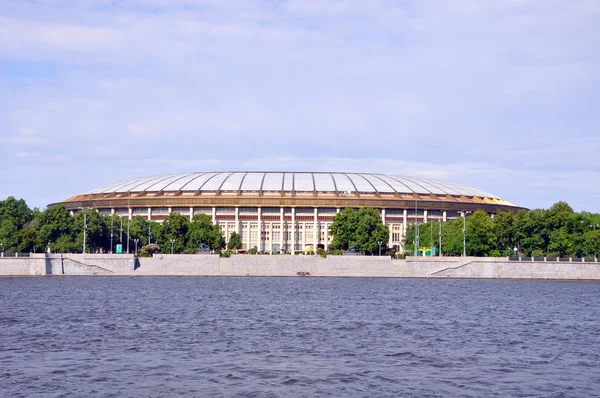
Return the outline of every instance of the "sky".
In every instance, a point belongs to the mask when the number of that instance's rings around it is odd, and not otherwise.
[[[562,199],[578,211],[600,212],[600,0],[450,0],[261,0],[1,0],[0,5],[0,199],[12,196],[25,199],[29,205],[42,208],[93,188],[133,177],[196,171],[332,171],[381,173],[437,179],[475,187],[527,208],[547,208]]]

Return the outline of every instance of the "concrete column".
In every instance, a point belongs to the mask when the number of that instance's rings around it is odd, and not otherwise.
[[[320,236],[319,236],[317,228],[318,226],[318,210],[315,206],[314,211],[314,223],[313,227],[314,231],[314,250],[316,254],[317,248],[317,246],[320,240]]]
[[[393,245],[393,225],[391,224],[389,226],[388,224],[389,237],[388,242],[388,246],[390,249]]]
[[[404,209],[403,214],[403,236],[407,235],[406,234],[407,228],[408,219],[407,221],[407,211],[408,210]]]
[[[229,222],[227,221],[225,221],[224,227],[223,232],[224,230],[224,236],[226,244],[228,244],[229,240]]]
[[[387,210],[383,209],[381,211],[381,216],[383,224],[386,225],[386,211]]]
[[[324,223],[325,232],[325,236],[324,249],[327,250],[328,248],[328,242],[329,238],[328,233],[328,228],[329,224],[328,223]]]
[[[443,222],[446,222],[447,220],[447,212],[445,211],[443,211]]]
[[[301,248],[303,251],[306,246],[307,232],[306,226],[306,223],[301,223],[302,233],[302,248]]]
[[[128,219],[131,220],[133,219],[133,212],[132,208],[128,208]]]
[[[171,214],[172,212],[172,207],[168,207],[168,214]]]
[[[262,252],[263,250],[262,231],[262,212],[260,207],[259,206],[257,210],[258,212],[258,218],[257,216],[258,222],[258,234],[257,232],[258,238],[258,250]]]
[[[238,234],[240,234],[239,221],[239,209],[237,206],[235,209],[235,232]]]
[[[246,240],[247,244],[247,249],[249,250],[251,247],[251,235],[250,222],[246,222],[248,223],[244,223],[245,227],[245,229],[247,232],[246,236],[247,236]]]
[[[336,214],[339,213],[340,213],[340,208],[336,208]]]
[[[292,207],[292,213],[291,218],[292,216],[291,225],[292,232],[291,239],[291,243],[292,249],[291,254],[294,255],[295,255],[296,232],[295,226],[296,228],[295,217],[295,208]]]
[[[193,207],[190,207],[189,210],[189,218],[191,222],[193,218],[194,211]]]
[[[113,215],[115,214],[115,209],[113,208],[111,208],[111,210],[110,214]]]
[[[284,249],[284,209],[282,206],[280,209],[280,251]]]
[[[212,209],[212,223],[215,224],[216,224],[216,207],[213,206]]]
[[[424,223],[427,223],[428,221],[428,211],[426,210],[424,210]]]
[[[153,209],[149,208],[147,210],[147,219],[150,221],[151,220],[152,210]]]

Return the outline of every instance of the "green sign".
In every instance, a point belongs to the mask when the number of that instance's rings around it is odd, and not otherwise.
[[[116,247],[116,254],[121,254],[123,253],[123,249],[122,244],[117,244]]]

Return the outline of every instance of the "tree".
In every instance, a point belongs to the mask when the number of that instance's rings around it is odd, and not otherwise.
[[[160,233],[157,239],[160,246],[166,248],[173,248],[173,253],[180,253],[184,251],[187,245],[188,231],[191,223],[188,217],[176,212],[173,212],[164,220],[160,229]],[[173,240],[173,245],[170,241]]]
[[[91,209],[86,209],[77,213],[73,218],[73,227],[72,231],[74,232],[76,251],[80,251],[83,249],[84,225],[87,226],[85,233],[86,252],[92,253],[99,252],[108,252],[110,245],[110,230],[106,227],[105,218],[95,210]]]
[[[494,226],[492,220],[484,210],[477,210],[465,220],[466,224],[466,249],[467,255],[476,256],[487,256],[496,248],[495,243]]]
[[[38,240],[37,246],[41,251],[45,251],[46,247],[50,246],[52,251],[57,252],[72,252],[76,251],[76,245],[74,244],[73,227],[73,219],[64,205],[58,205],[48,209],[40,213],[38,222],[39,228],[37,236]]]
[[[225,242],[219,226],[212,224],[211,218],[205,214],[196,214],[193,218],[187,234],[187,250],[198,250],[201,244],[207,245],[214,250],[218,250],[224,246]]]
[[[380,214],[376,209],[368,208],[363,208],[355,212],[351,209],[345,209],[333,217],[333,222],[330,227],[330,233],[334,236],[330,247],[334,250],[346,250],[354,246],[358,251],[373,254],[378,252],[379,248],[378,242],[382,242],[381,249],[385,252],[389,238],[389,231],[382,222]]]
[[[232,232],[230,235],[228,244],[227,246],[229,250],[236,250],[236,251],[242,248],[242,243],[240,234],[236,233],[237,232]]]

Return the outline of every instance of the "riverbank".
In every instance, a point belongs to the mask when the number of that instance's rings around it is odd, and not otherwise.
[[[0,257],[0,276],[93,275],[137,276],[295,276],[298,271],[306,271],[315,277],[455,278],[519,279],[594,280],[600,280],[600,264],[597,260],[586,262],[578,258],[567,261],[511,261],[505,257],[497,258],[467,257],[409,257],[405,260],[397,260],[382,256],[329,256],[325,258],[314,256],[302,256],[234,255],[228,258],[221,258],[216,255],[157,255],[151,258],[138,258],[132,255],[116,254],[33,254],[26,257]]]

